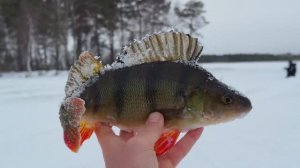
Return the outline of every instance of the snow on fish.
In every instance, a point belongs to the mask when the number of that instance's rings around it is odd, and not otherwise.
[[[154,147],[158,155],[163,154],[167,150],[174,145],[181,131],[197,128],[229,121],[244,116],[250,111],[252,107],[249,99],[235,90],[218,80],[209,72],[200,66],[197,62],[203,48],[197,39],[181,32],[169,31],[171,32],[163,32],[151,35],[144,38],[140,41],[135,41],[131,44],[123,49],[121,56],[113,64],[104,66],[94,55],[88,52],[83,52],[71,68],[65,90],[66,96],[60,108],[60,119],[64,132],[64,139],[65,143],[72,151],[77,152],[84,141],[90,137],[94,131],[96,123],[103,122],[111,124],[118,127],[123,130],[134,131],[143,125],[150,113],[157,111],[163,114],[165,121],[165,132],[157,142]],[[172,141],[172,145],[167,143]]]

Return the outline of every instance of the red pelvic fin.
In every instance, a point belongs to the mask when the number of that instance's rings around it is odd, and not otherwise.
[[[180,134],[180,131],[176,129],[172,129],[163,133],[160,138],[156,141],[154,148],[156,152],[157,157],[158,156],[163,154],[175,145],[176,141]]]
[[[94,131],[95,129],[95,124],[92,124],[85,121],[81,121],[80,124],[80,147],[84,141],[90,138],[90,137]]]

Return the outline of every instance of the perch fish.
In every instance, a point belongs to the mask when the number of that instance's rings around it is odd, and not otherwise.
[[[69,74],[65,90],[66,95],[61,105],[59,114],[64,133],[64,141],[68,148],[75,152],[77,152],[84,141],[90,137],[95,129],[96,123],[103,122],[111,124],[118,127],[123,130],[134,131],[143,125],[150,113],[157,111],[163,114],[165,121],[165,132],[157,142],[154,147],[158,155],[161,155],[174,145],[180,132],[192,129],[229,121],[245,116],[252,108],[250,100],[246,97],[217,79],[209,72],[200,66],[198,61],[203,47],[197,39],[181,32],[170,31],[151,35],[146,37],[139,41],[135,41],[124,48],[122,53],[115,62],[110,65],[103,65],[99,59],[89,52],[83,52],[71,68]]]

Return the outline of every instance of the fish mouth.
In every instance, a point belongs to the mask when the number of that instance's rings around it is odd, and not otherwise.
[[[240,100],[240,104],[238,108],[239,114],[240,112],[239,118],[242,118],[250,112],[252,108],[252,105],[251,101],[247,98],[246,97],[242,97]]]
[[[245,98],[242,102],[242,107],[243,105],[242,110],[244,110],[244,112],[248,112],[252,109],[252,105],[251,101],[247,98]]]

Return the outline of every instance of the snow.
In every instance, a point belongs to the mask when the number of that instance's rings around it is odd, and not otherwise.
[[[219,79],[232,86],[246,95],[252,100],[253,110],[245,118],[236,120],[232,122],[205,128],[203,135],[192,150],[181,163],[178,167],[199,168],[197,167],[214,168],[250,167],[263,168],[269,167],[276,168],[286,167],[291,168],[299,167],[300,163],[300,115],[298,106],[300,98],[300,77],[286,79],[283,67],[287,67],[287,62],[273,62],[271,63],[220,63],[204,64],[203,66],[215,75]],[[58,116],[59,106],[64,96],[64,86],[67,79],[67,72],[63,72],[56,76],[52,73],[47,73],[42,76],[36,75],[24,78],[28,75],[15,73],[3,74],[0,78],[0,101],[1,111],[0,168],[36,168],[40,167],[49,168],[57,167],[70,168],[88,168],[104,167],[101,151],[94,134],[84,145],[77,154],[71,153],[63,143],[62,132]]]

